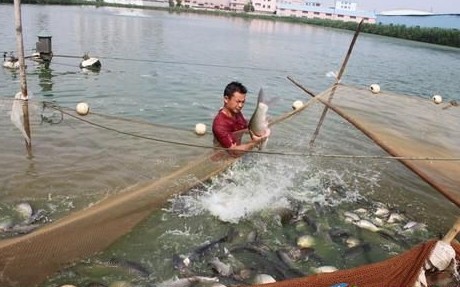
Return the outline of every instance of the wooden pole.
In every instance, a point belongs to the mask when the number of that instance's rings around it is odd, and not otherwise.
[[[339,73],[336,78],[336,81],[333,87],[329,96],[328,102],[330,103],[337,87],[345,70],[345,68],[351,55],[354,46],[362,26],[363,22],[363,20],[361,20],[356,30],[348,50],[345,58],[343,62],[340,70]],[[310,149],[312,149],[316,138],[319,133],[321,127],[325,118],[327,112],[329,108],[328,106],[325,106],[322,113],[318,124],[311,140],[310,141],[309,146],[310,144]]]
[[[20,0],[14,0],[15,21],[16,33],[16,41],[17,51],[19,62],[20,82],[20,86],[22,95],[23,103],[22,107],[23,111],[24,121],[24,128],[29,140],[26,140],[26,148],[29,156],[32,156],[31,137],[30,126],[29,122],[28,101],[28,95],[26,78],[25,65],[24,51],[23,40],[22,28],[21,9],[21,4]]]
[[[453,226],[443,238],[442,241],[449,244],[453,241],[456,236],[460,231],[460,216],[456,221]]]

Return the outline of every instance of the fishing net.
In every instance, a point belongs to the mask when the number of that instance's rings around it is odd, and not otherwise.
[[[199,137],[191,131],[135,120],[91,113],[85,116],[78,115],[74,110],[58,106],[54,103],[28,101],[32,145],[32,157],[26,158],[25,146],[20,144],[22,135],[9,120],[13,100],[3,100],[1,106],[4,111],[0,127],[5,134],[18,134],[4,139],[7,150],[2,154],[4,166],[2,197],[4,203],[16,204],[24,200],[34,201],[35,205],[48,208],[52,205],[53,212],[42,226],[33,232],[13,238],[6,238],[0,241],[0,286],[35,286],[55,272],[78,260],[89,256],[108,247],[117,239],[128,232],[155,210],[161,208],[172,195],[180,194],[202,183],[225,169],[238,158],[230,155],[224,150],[215,149],[212,145],[212,135],[208,133]],[[24,170],[32,176],[16,176],[17,170]],[[283,117],[288,117],[298,111],[291,111]]]
[[[26,158],[21,133],[10,123],[9,115],[13,100],[3,100],[0,105],[3,111],[0,126],[2,134],[18,134],[4,139],[6,149],[0,156],[2,164],[2,203],[17,204],[19,199],[35,199],[37,205],[52,207],[54,211],[47,222],[35,231],[18,237],[0,240],[0,286],[35,286],[55,272],[80,259],[85,258],[105,249],[164,204],[173,195],[185,192],[218,174],[239,158],[229,156],[225,151],[211,149],[212,135],[197,136],[193,132],[149,123],[145,121],[125,119],[92,113],[83,117],[70,110],[54,104],[29,101],[30,121],[32,133],[32,158]],[[388,93],[372,94],[370,90],[340,85],[334,88],[334,96],[329,106],[336,112],[350,121],[373,140],[450,199],[458,204],[459,196],[455,189],[460,183],[455,175],[459,174],[459,137],[452,136],[459,130],[458,109],[434,104],[430,101],[413,97],[402,97]],[[327,144],[318,143],[313,153],[305,143],[317,124],[318,112],[323,106],[319,101],[327,102],[332,90],[328,89],[301,109],[284,114],[271,120],[272,134],[266,152],[288,156],[312,156],[327,149]],[[426,259],[433,243],[428,242],[391,261],[363,267],[366,271],[340,271],[328,277],[314,276],[306,281],[309,286],[329,286],[324,284],[350,282],[359,286],[381,286],[391,278],[380,269],[390,265],[399,267],[391,270],[396,279],[403,271],[416,275],[420,269],[411,267]],[[329,134],[329,138],[344,126],[325,123],[319,137]],[[341,139],[337,150],[349,151],[348,147],[356,142]],[[283,286],[304,286],[303,279],[277,283]],[[388,155],[374,147],[374,156],[383,158]],[[360,157],[359,149],[351,149],[355,154],[348,153],[345,159],[351,156]],[[419,125],[420,121],[429,121],[433,124],[428,128]],[[270,146],[283,147],[283,151],[270,149]],[[410,286],[389,284],[388,286]]]
[[[325,273],[273,283],[253,286],[275,286],[279,287],[288,286],[294,287],[309,286],[325,287],[340,286],[344,287],[359,286],[379,287],[384,286],[438,286],[432,282],[437,281],[444,270],[440,270],[431,267],[431,263],[438,254],[434,254],[435,247],[438,242],[433,240],[419,245],[399,255],[384,261],[355,268],[344,270],[340,270],[330,273]],[[454,278],[458,274],[456,262],[460,259],[460,244],[453,243],[449,246],[454,254],[452,258],[448,258],[448,266],[455,266],[455,270],[449,270],[444,273],[443,279],[449,279],[451,285],[442,285],[445,286],[458,286],[458,278]],[[420,273],[426,276],[427,280],[420,280]],[[439,241],[447,245],[449,244]]]
[[[50,211],[45,224],[32,233],[0,241],[0,286],[33,286],[67,264],[102,250],[129,231],[156,208],[160,208],[169,196],[185,191],[199,184],[229,165],[236,159],[228,156],[222,151],[215,151],[202,147],[212,147],[212,137],[208,134],[200,137],[189,131],[180,130],[137,120],[128,120],[91,113],[83,118],[79,116],[72,110],[65,110],[51,103],[29,102],[30,122],[32,134],[32,157],[27,159],[21,133],[8,121],[13,100],[4,100],[1,105],[3,110],[1,123],[2,134],[13,134],[4,138],[5,148],[1,156],[2,168],[2,205],[13,204],[23,201],[31,202],[34,207]]]
[[[460,139],[457,134],[460,129],[459,112],[454,101],[437,104],[429,99],[407,96],[403,97],[399,95],[387,92],[374,94],[369,89],[338,85],[319,94],[316,99],[329,109],[329,114],[320,129],[318,142],[323,134],[337,132],[337,126],[330,125],[331,119],[338,115],[359,130],[387,153],[382,153],[375,150],[364,150],[362,154],[351,148],[352,140],[341,138],[344,153],[357,159],[364,155],[382,159],[387,158],[397,159],[435,189],[458,206],[460,202],[460,193],[458,192],[460,168]],[[426,271],[423,267],[429,268],[428,260],[441,255],[432,251],[438,241],[432,240],[419,245],[399,255],[384,261],[354,268],[273,283],[256,286],[411,286],[458,286],[458,273],[456,261],[452,260],[449,270],[435,269]],[[303,127],[294,127],[290,132],[298,132],[294,137],[310,137],[318,121],[311,123],[304,113],[300,115]],[[451,244],[454,254],[452,259],[460,260],[460,245],[455,242]],[[324,151],[319,142],[313,152]],[[273,129],[287,128],[281,124]],[[426,280],[421,279],[420,274],[426,275]],[[345,151],[350,147],[350,152]],[[339,155],[336,162],[340,161]],[[295,147],[290,146],[294,151]]]
[[[338,85],[333,93],[333,88],[323,94],[322,98],[327,103],[332,93],[330,107],[360,130],[391,155],[399,160],[437,190],[458,206],[460,205],[460,194],[457,189],[460,184],[460,139],[458,135],[460,124],[458,120],[460,112],[454,101],[438,104],[432,101],[413,96],[402,96],[388,92],[375,94],[367,89]]]

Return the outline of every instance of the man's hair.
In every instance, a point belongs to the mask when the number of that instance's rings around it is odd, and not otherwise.
[[[247,93],[247,89],[244,85],[239,82],[233,81],[226,86],[224,92],[224,97],[226,96],[229,98],[231,98],[235,92],[238,92],[242,94],[246,94]]]

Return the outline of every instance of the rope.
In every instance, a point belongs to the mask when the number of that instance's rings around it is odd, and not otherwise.
[[[118,57],[97,57],[100,59],[116,60],[125,61],[141,62],[156,63],[166,64],[185,65],[197,66],[222,68],[237,69],[253,70],[262,71],[271,71],[284,72],[282,73],[288,72],[285,70],[278,69],[272,68],[253,67],[243,66],[235,66],[215,64],[199,63],[190,62],[182,61],[174,61],[160,60],[142,59],[138,59]],[[83,58],[82,56],[62,55],[53,55],[53,57],[77,58]]]
[[[352,155],[330,154],[293,153],[287,152],[265,151],[255,150],[249,150],[244,153],[249,153],[269,155],[288,156],[295,156],[315,158],[332,158],[355,159],[375,159],[398,160],[404,159],[405,160],[418,160],[441,161],[460,161],[460,158],[423,157],[412,157],[390,156],[368,155]],[[65,109],[71,110],[70,108],[60,107],[53,103],[49,102],[43,102],[46,106],[54,109],[73,118],[81,121],[93,126],[121,134],[133,137],[164,143],[191,147],[212,149],[221,150],[231,150],[233,149],[206,145],[194,144],[177,141],[161,139],[153,137],[145,136],[123,131],[93,122],[74,115],[69,112],[65,111]]]
[[[93,114],[102,117],[110,119],[113,119],[122,121],[135,123],[144,124],[156,127],[166,128],[171,129],[183,131],[189,131],[189,129],[181,128],[167,125],[157,124],[141,120],[135,119],[124,118],[122,117],[104,114],[95,112],[90,112]],[[60,108],[65,110],[72,111],[74,110],[72,108],[64,107],[60,106]]]

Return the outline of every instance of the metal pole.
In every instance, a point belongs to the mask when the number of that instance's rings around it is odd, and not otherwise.
[[[26,146],[29,157],[32,155],[31,138],[29,119],[28,104],[28,97],[26,77],[25,67],[24,52],[23,40],[22,29],[21,8],[21,4],[20,0],[14,0],[15,19],[16,35],[16,41],[17,51],[19,62],[20,81],[20,85],[22,96],[23,102],[22,109],[23,107],[24,124],[24,128],[27,135],[29,139],[29,141],[26,140]]]

